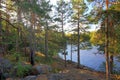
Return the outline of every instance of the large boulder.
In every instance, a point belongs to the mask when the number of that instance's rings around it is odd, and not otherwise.
[[[30,75],[32,76],[28,76],[23,79],[24,80],[36,80],[36,78],[38,77],[34,76]]]
[[[47,65],[36,65],[33,67],[33,71],[34,70],[39,74],[47,74],[52,71],[52,70],[51,66]]]
[[[24,79],[16,78],[8,78],[5,80],[22,80]]]
[[[13,80],[13,78],[8,78],[5,80]]]
[[[38,75],[36,79],[37,80],[48,80],[47,76],[45,75]]]
[[[13,67],[10,61],[6,59],[2,58],[0,58],[0,74],[3,75],[1,76],[6,78],[11,76],[10,75],[11,70]]]
[[[59,74],[51,74],[48,76],[48,80],[62,80],[63,79],[63,75]]]

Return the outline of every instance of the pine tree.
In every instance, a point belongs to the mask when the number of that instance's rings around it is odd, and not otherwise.
[[[57,3],[56,7],[55,8],[56,10],[55,15],[56,13],[55,17],[55,21],[57,21],[60,25],[62,27],[60,27],[62,34],[62,38],[63,40],[62,45],[63,53],[65,61],[65,67],[67,67],[66,60],[66,44],[65,31],[64,27],[67,21],[68,19],[69,21],[69,18],[72,12],[72,10],[70,6],[72,4],[70,2],[66,2],[63,0],[59,0]]]
[[[1,35],[2,29],[1,18],[1,9],[0,11],[0,47],[1,49],[1,45],[2,39],[1,41],[2,37],[2,33]],[[0,1],[0,9],[1,7],[1,0]],[[0,49],[0,53],[1,55],[1,51]]]
[[[85,10],[85,4],[83,0],[72,0],[72,4],[74,12],[73,17],[73,21],[71,22],[74,22],[77,26],[77,33],[78,37],[77,44],[77,54],[78,58],[76,59],[78,59],[78,63],[77,67],[80,68],[80,25],[81,27],[80,22],[81,24],[83,14]]]

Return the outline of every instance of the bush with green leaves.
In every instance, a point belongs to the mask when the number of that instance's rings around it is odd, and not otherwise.
[[[23,64],[19,62],[18,63],[16,67],[16,75],[19,77],[23,77],[30,74],[32,69],[32,66],[30,65]]]

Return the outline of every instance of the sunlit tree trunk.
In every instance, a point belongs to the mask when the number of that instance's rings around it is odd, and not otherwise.
[[[108,19],[106,19],[106,23],[105,27],[106,25],[106,29],[105,42],[105,50],[106,62],[106,79],[109,80],[110,80],[110,72],[109,59],[109,54],[108,47],[109,43],[108,36]]]
[[[108,29],[109,29],[108,26],[108,11],[107,12],[107,14],[105,15],[107,15],[106,19],[105,28],[105,49],[106,63],[106,80],[110,80],[110,71],[109,58],[109,53],[108,49],[109,45],[109,38],[108,34],[109,36]],[[109,2],[109,0],[106,0],[106,11],[107,9],[108,10],[108,6]]]

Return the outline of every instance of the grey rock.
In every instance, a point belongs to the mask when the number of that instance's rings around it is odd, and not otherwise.
[[[92,79],[87,79],[90,80],[94,80]]]
[[[0,58],[0,66],[1,72],[3,68],[5,69],[3,70],[8,69],[12,68],[12,65],[10,61],[6,59]]]
[[[24,80],[36,80],[36,78],[38,77],[34,76],[30,75],[32,76],[28,76],[23,79]]]
[[[2,58],[0,58],[0,75],[1,73],[3,77],[8,78],[10,75],[11,70],[13,66],[9,60]]]
[[[63,79],[63,76],[60,74],[51,74],[48,76],[48,80],[59,80]]]
[[[37,80],[48,80],[48,79],[47,75],[41,74],[43,75],[38,75],[36,79]]]
[[[37,65],[33,67],[38,73],[39,74],[46,74],[52,71],[52,70],[51,66],[47,65]]]
[[[16,78],[8,78],[5,80],[22,80],[24,79]]]

